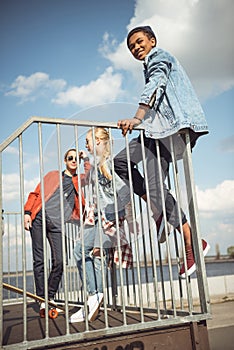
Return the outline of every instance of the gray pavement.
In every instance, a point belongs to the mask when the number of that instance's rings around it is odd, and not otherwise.
[[[213,303],[211,306],[212,319],[207,321],[208,333],[209,336],[210,350],[234,350],[234,301],[227,301],[225,302],[217,303]]]

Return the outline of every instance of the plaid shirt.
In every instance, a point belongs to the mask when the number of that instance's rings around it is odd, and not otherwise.
[[[118,249],[117,232],[115,222],[108,221],[102,216],[102,226],[105,233],[113,238],[116,242],[115,246],[109,250],[109,264],[108,262],[109,267],[112,266],[113,262],[117,265],[119,265],[120,261],[123,268],[132,268],[133,264],[133,258],[132,249],[127,239],[124,227],[124,218],[119,218],[119,231],[120,249]],[[85,220],[85,224],[90,225],[95,225],[94,214],[94,206],[91,206],[87,211],[86,219]],[[120,252],[120,257],[118,256]]]
[[[123,224],[122,226],[119,227],[120,243],[120,252],[118,248],[118,246],[116,241],[116,246],[109,250],[109,266],[112,266],[113,262],[117,265],[119,265],[120,260],[123,268],[132,268],[133,264],[133,258],[132,249],[127,240]],[[120,253],[120,259],[119,256],[119,251]],[[116,236],[116,240],[117,242],[117,237]]]

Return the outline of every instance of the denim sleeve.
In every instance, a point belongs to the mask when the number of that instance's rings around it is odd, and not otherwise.
[[[168,55],[162,52],[157,52],[150,56],[147,63],[145,67],[145,79],[146,83],[142,94],[140,98],[139,104],[143,103],[152,107],[154,106],[156,109],[165,91],[168,81],[169,76],[171,71],[172,63]]]

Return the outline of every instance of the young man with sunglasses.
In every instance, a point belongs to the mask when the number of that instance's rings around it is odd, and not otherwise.
[[[66,168],[62,173],[63,195],[63,211],[61,211],[60,194],[60,176],[59,171],[55,170],[46,174],[43,181],[44,187],[45,219],[45,224],[46,236],[50,245],[52,264],[48,280],[48,299],[53,300],[59,286],[63,271],[62,232],[62,227],[61,214],[64,213],[64,223],[71,222],[78,224],[84,213],[85,201],[83,193],[79,191],[77,171],[77,154],[76,149],[69,149],[64,156],[64,161]],[[45,298],[44,267],[43,232],[43,220],[41,184],[40,182],[34,191],[29,194],[28,199],[24,207],[24,224],[25,230],[30,231],[32,240],[33,260],[33,267],[36,290],[36,294],[41,297]],[[85,174],[80,174],[81,186],[85,185],[87,181],[90,168],[89,157],[83,151],[79,153],[79,160],[83,159]],[[44,310],[45,306],[42,302],[40,308]],[[82,206],[80,209],[80,202]]]

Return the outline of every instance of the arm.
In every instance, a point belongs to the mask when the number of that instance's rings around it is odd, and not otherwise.
[[[30,214],[33,208],[34,204],[36,201],[38,197],[39,195],[40,197],[40,184],[38,184],[34,192],[30,192],[28,196],[27,202],[25,204],[24,209],[25,213]]]
[[[134,223],[135,221],[136,229],[136,230],[137,235],[140,231],[139,224],[137,220],[136,219],[135,214],[133,217],[132,210],[131,202],[129,202],[125,207],[125,218],[128,224],[128,226],[130,233],[134,234]]]
[[[157,109],[158,105],[160,102],[166,89],[168,81],[172,66],[172,58],[169,57],[171,56],[167,56],[162,52],[157,55],[150,60],[149,61],[146,73],[145,74],[146,83],[143,91],[141,95],[139,103],[147,104],[151,108]]]
[[[83,159],[84,163],[84,169],[85,173],[84,174],[80,174],[81,181],[81,185],[84,186],[87,184],[88,184],[89,180],[91,166],[88,155],[87,155],[85,151],[81,151],[79,157],[81,159]]]
[[[141,124],[146,114],[150,107],[148,105],[140,104],[136,112],[134,117],[130,119],[119,120],[117,124],[118,128],[121,128],[123,136],[125,136],[129,130],[129,133],[131,133],[133,128]]]
[[[118,128],[121,128],[124,137],[129,130],[130,134],[133,128],[141,123],[150,108],[157,108],[165,91],[167,84],[169,75],[171,71],[172,65],[172,57],[167,53],[158,49],[149,59],[147,68],[145,72],[145,77],[146,83],[142,94],[139,102],[139,106],[136,112],[134,117],[131,119],[126,119],[118,121]]]
[[[29,231],[32,226],[32,222],[31,215],[29,214],[24,214],[24,226],[25,230]]]
[[[25,230],[29,231],[32,226],[32,224],[31,213],[35,202],[40,194],[40,184],[38,184],[34,192],[30,192],[26,203],[25,202],[24,210],[25,214],[24,215],[24,226]]]

